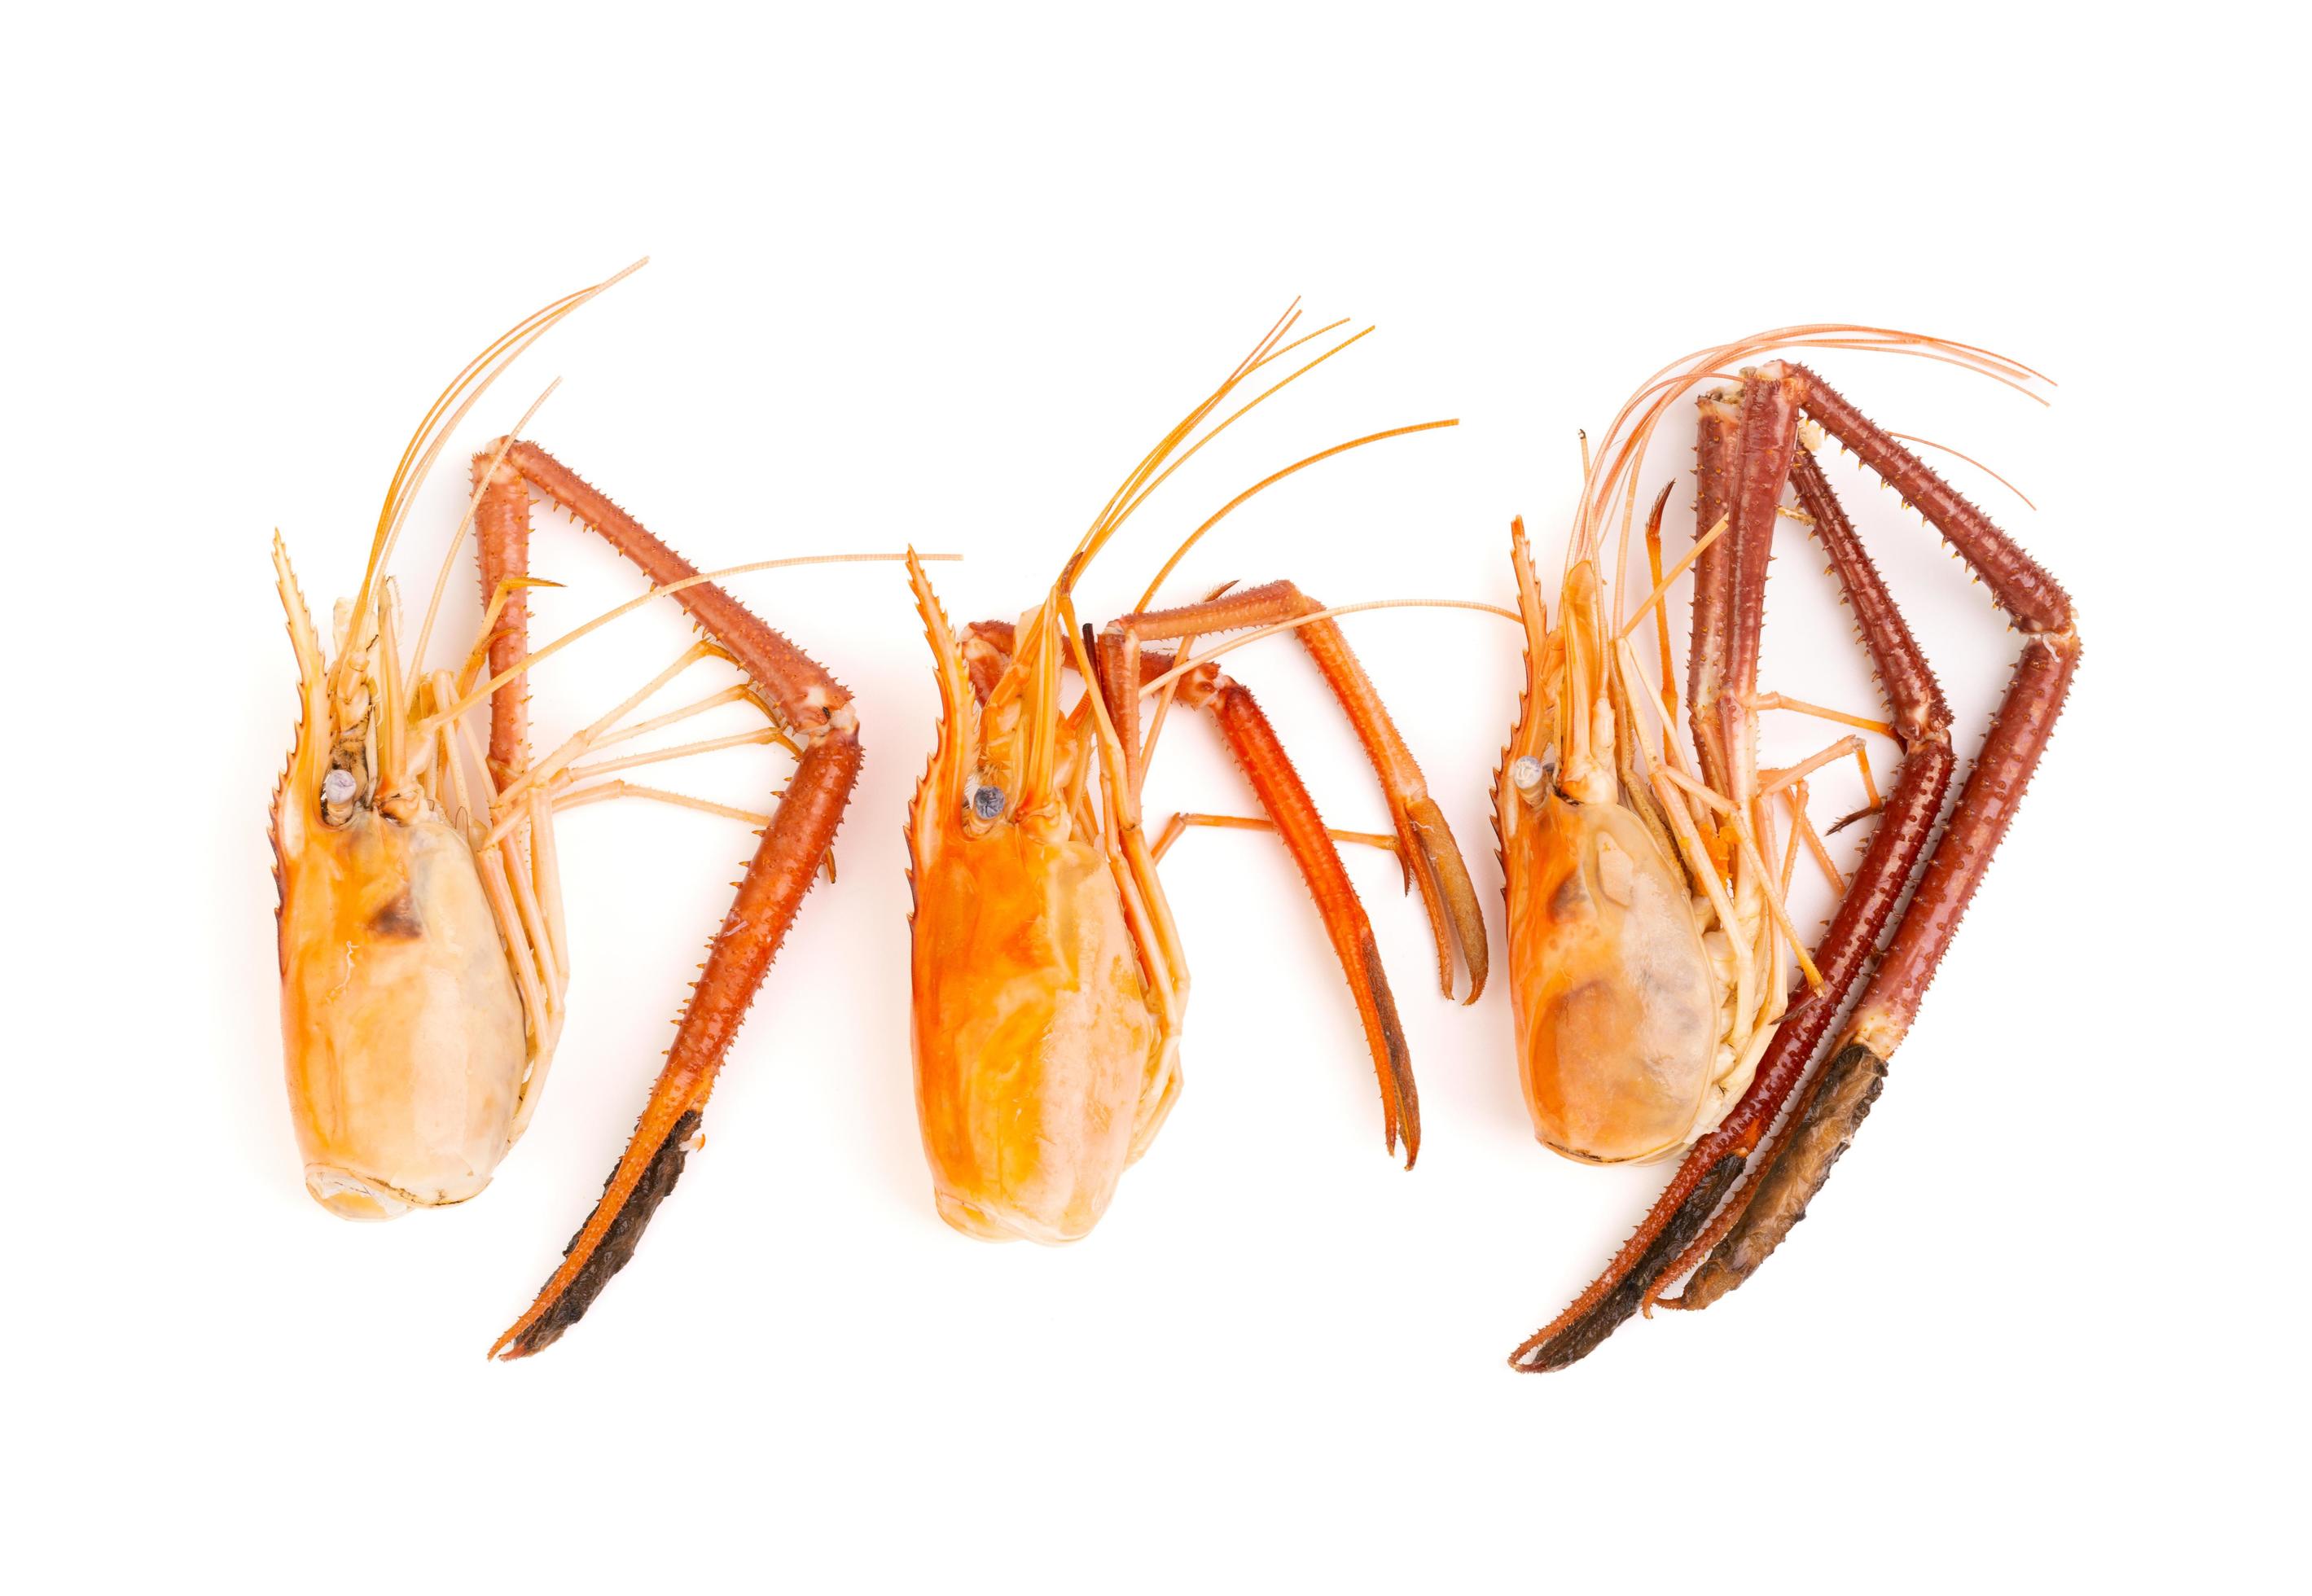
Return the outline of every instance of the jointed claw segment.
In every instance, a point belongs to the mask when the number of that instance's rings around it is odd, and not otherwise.
[[[718,586],[709,582],[682,588],[673,595],[722,653],[736,663],[802,753],[755,853],[678,1024],[675,1040],[630,1142],[598,1203],[532,1306],[492,1346],[493,1357],[527,1356],[558,1339],[631,1255],[640,1232],[681,1173],[685,1150],[735,1033],[829,850],[862,765],[856,718],[847,692],[811,659]],[[534,444],[518,442],[505,449],[483,492],[484,511],[498,525],[527,524],[529,494],[534,489],[603,536],[661,586],[695,577],[696,571],[626,513]],[[481,469],[498,452],[486,451],[476,463]]]

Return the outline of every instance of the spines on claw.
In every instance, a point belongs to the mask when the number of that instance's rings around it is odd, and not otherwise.
[[[1566,1368],[1595,1349],[1637,1309],[1648,1284],[1698,1236],[1745,1165],[1739,1153],[1724,1153],[1696,1171],[1660,1223],[1643,1226],[1625,1245],[1623,1257],[1550,1324],[1522,1343],[1509,1357],[1510,1366],[1519,1372],[1549,1372]]]
[[[818,662],[714,583],[686,585],[673,596],[701,630],[746,673],[764,703],[801,743],[801,756],[715,938],[638,1125],[595,1207],[530,1308],[492,1346],[492,1356],[520,1357],[544,1346],[574,1322],[631,1253],[642,1230],[681,1171],[679,1127],[702,1109],[733,1039],[805,897],[817,881],[857,780],[863,757],[849,694]],[[696,569],[606,496],[535,444],[516,441],[502,445],[504,467],[620,550],[659,586],[696,578]]]
[[[2025,633],[2024,647],[1986,739],[1876,973],[1859,1002],[1843,1039],[1756,1187],[1756,1195],[1704,1260],[1678,1305],[1699,1308],[1739,1285],[1800,1220],[1878,1096],[1888,1059],[1902,1039],[2014,814],[2066,700],[2080,648],[2071,600],[2059,584],[2012,539],[1910,452],[1808,373],[1808,411],[1899,492],[1952,545]]]
[[[630,1186],[607,1228],[557,1295],[491,1349],[493,1355],[512,1359],[529,1356],[550,1346],[582,1317],[610,1279],[631,1260],[648,1222],[680,1177],[703,1115],[695,1108],[679,1118],[638,1179]],[[583,1226],[565,1249],[565,1259],[588,1238]],[[606,1182],[605,1201],[618,1174],[616,1170]]]
[[[504,460],[505,439],[477,453],[472,462],[477,496],[473,515],[476,549],[485,603],[502,590],[504,596],[487,645],[487,668],[493,679],[515,667],[528,653],[529,597],[525,582],[531,525],[530,491],[516,469]],[[527,762],[529,681],[526,677],[491,695],[488,759],[493,779],[502,785],[518,776]]]
[[[1808,1201],[1827,1178],[1831,1167],[1844,1152],[1884,1084],[1887,1063],[1859,1044],[1848,1044],[1821,1072],[1774,1162],[1763,1172],[1738,1223],[1688,1279],[1675,1305],[1698,1311],[1735,1288],[1756,1268],[1805,1215]]]
[[[1958,548],[1992,593],[1994,601],[2027,631],[2053,633],[2070,629],[2072,608],[2068,593],[2046,569],[1997,528],[1989,517],[1923,461],[1806,367],[1793,364],[1789,369],[1808,384],[1805,409]]]
[[[1891,788],[1866,853],[1816,951],[1815,962],[1826,983],[1820,997],[1789,1015],[1763,1059],[1751,1089],[1723,1126],[1696,1147],[1694,1158],[1706,1157],[1720,1144],[1753,1152],[1760,1148],[1772,1124],[1803,1081],[1807,1089],[1791,1112],[1805,1116],[1821,1079],[1807,1083],[1807,1071],[1840,1008],[1866,969],[1932,834],[1955,771],[1955,758],[1946,739],[1923,741],[1906,757]],[[1689,1250],[1667,1259],[1640,1305],[1651,1306],[1663,1288],[1678,1278],[1740,1223],[1784,1153],[1786,1144],[1773,1144],[1756,1156],[1750,1186],[1730,1193],[1725,1215]],[[1704,1306],[1689,1291],[1660,1305],[1686,1309]]]
[[[1802,448],[1789,461],[1788,473],[1862,635],[1905,754],[1868,847],[1813,956],[1824,987],[1809,1002],[1802,982],[1750,1085],[1721,1125],[1697,1142],[1636,1232],[1598,1279],[1555,1320],[1520,1347],[1511,1361],[1528,1371],[1564,1367],[1603,1341],[1623,1320],[1656,1302],[1662,1288],[1694,1267],[1704,1251],[1740,1225],[1769,1173],[1783,1162],[1786,1143],[1761,1149],[1768,1129],[1801,1084],[1818,1046],[1864,970],[1934,831],[1956,767],[1948,731],[1950,716],[1934,673],[1826,480]],[[1715,394],[1702,402],[1705,463],[1715,450],[1730,457],[1738,408]],[[1704,463],[1703,508],[1727,514],[1728,474],[1712,474]],[[1666,1306],[1700,1307],[1690,1293]],[[1677,1247],[1660,1241],[1673,1232],[1686,1237]],[[1803,1117],[1813,1101],[1808,1096],[1792,1112]]]
[[[1809,385],[1807,412],[1904,496],[1955,549],[2026,636],[2009,689],[1912,903],[1855,1017],[1852,1033],[1884,1057],[1897,1046],[2015,811],[2066,699],[2080,650],[2073,605],[2060,583],[2000,528],[1914,455],[1810,372],[1792,367]]]
[[[672,595],[705,632],[764,688],[766,701],[799,736],[808,737],[829,727],[851,696],[825,669],[717,583],[691,586]],[[617,548],[657,584],[669,584],[698,575],[696,567],[596,487],[535,443],[520,439],[506,446],[504,461],[532,487]]]
[[[1808,1090],[1771,1162],[1764,1167],[1741,1211],[1696,1268],[1673,1305],[1694,1310],[1708,1306],[1744,1283],[1799,1223],[1866,1118],[1884,1084],[1888,1058],[1920,1003],[2024,790],[2059,714],[2075,659],[2033,640],[2027,645],[1984,749],[1969,773],[1947,833],[1931,857],[1879,974],[1858,1007],[1848,1037]],[[1923,758],[1935,759],[1946,786],[1953,761],[1946,745],[1931,745]],[[1883,829],[1914,823],[1890,811]]]
[[[1705,783],[1715,791],[1726,791],[1730,781],[1721,756],[1720,741],[1711,719],[1722,693],[1730,635],[1734,540],[1721,536],[1695,557],[1692,571],[1691,630],[1687,670],[1687,703],[1697,757]],[[1696,454],[1696,530],[1707,531],[1727,516],[1739,478],[1738,408],[1722,395],[1711,395],[1700,402]]]
[[[1971,767],[1941,840],[1851,1029],[1882,1055],[1891,1055],[1915,1013],[2016,811],[2063,706],[2079,657],[2078,638],[2068,633],[2059,639],[2027,638],[1984,749]]]
[[[1827,557],[1870,654],[1882,692],[1893,710],[1894,733],[1908,753],[1923,741],[1947,741],[1951,715],[1940,683],[1813,453],[1801,448],[1793,458],[1791,478],[1800,505],[1812,523],[1813,534]]]
[[[537,1349],[526,1340],[538,1324],[553,1316],[572,1323],[634,1249],[632,1244],[679,1171],[679,1159],[663,1174],[668,1143],[683,1119],[702,1109],[726,1053],[789,927],[815,881],[857,779],[862,755],[855,734],[831,734],[808,746],[740,887],[678,1028],[674,1043],[631,1140],[597,1205],[531,1308],[491,1347],[491,1356],[518,1357]],[[663,1186],[640,1207],[634,1206],[653,1176],[662,1176]],[[623,1240],[623,1250],[604,1251],[616,1240]],[[574,1295],[583,1284],[591,1287],[582,1302]]]
[[[1764,624],[1763,603],[1778,508],[1796,452],[1800,403],[1805,390],[1801,380],[1782,367],[1773,365],[1746,373],[1740,390],[1735,451],[1738,473],[1727,510],[1731,579],[1722,695],[1747,697],[1755,691]],[[1721,735],[1733,739],[1738,733],[1733,723],[1749,713],[1747,702],[1728,701],[1721,712]],[[1737,764],[1749,759],[1748,750],[1730,741],[1723,751]]]

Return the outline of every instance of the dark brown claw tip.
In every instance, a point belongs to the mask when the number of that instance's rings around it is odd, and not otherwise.
[[[1787,1138],[1777,1160],[1762,1172],[1744,1215],[1690,1278],[1677,1305],[1689,1310],[1703,1309],[1743,1284],[1805,1216],[1809,1201],[1825,1182],[1882,1089],[1887,1062],[1859,1042],[1848,1042],[1829,1062],[1796,1130]]]
[[[1656,1279],[1698,1236],[1745,1166],[1745,1155],[1730,1152],[1714,1163],[1632,1268],[1591,1310],[1550,1336],[1530,1339],[1510,1356],[1510,1367],[1521,1373],[1561,1371],[1581,1359],[1601,1344],[1638,1309]]]
[[[612,1277],[632,1258],[646,1226],[681,1174],[702,1117],[695,1108],[679,1119],[619,1211],[604,1240],[564,1291],[517,1332],[510,1332],[490,1349],[493,1358],[508,1361],[531,1355],[552,1345],[584,1315]],[[580,1237],[575,1234],[563,1254],[566,1258]]]

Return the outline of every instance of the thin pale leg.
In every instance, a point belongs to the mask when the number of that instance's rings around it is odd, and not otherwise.
[[[1182,811],[1170,816],[1152,850],[1152,857],[1160,864],[1173,844],[1190,829],[1198,828],[1276,832],[1275,822],[1265,818]],[[1398,845],[1395,836],[1327,828],[1327,834],[1333,841],[1372,846],[1395,854]]]
[[[1119,714],[1137,709],[1137,676],[1122,676],[1123,658],[1111,639],[1095,638],[1088,626],[1077,628],[1073,609],[1063,601],[1073,663],[1088,684],[1082,733],[1093,739],[1101,783],[1103,834],[1110,868],[1143,957],[1143,969],[1157,999],[1160,1062],[1138,1104],[1127,1159],[1135,1162],[1154,1139],[1176,1102],[1180,1086],[1179,1057],[1190,979],[1183,948],[1140,823],[1134,760],[1140,750],[1134,720],[1119,720]]]

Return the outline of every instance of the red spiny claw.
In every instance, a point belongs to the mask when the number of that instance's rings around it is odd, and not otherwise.
[[[687,1144],[731,1043],[805,896],[811,889],[857,778],[862,756],[855,735],[829,736],[808,747],[748,870],[677,1030],[675,1041],[627,1148],[614,1169],[598,1205],[565,1250],[564,1259],[527,1311],[491,1346],[491,1356],[517,1358],[543,1349],[576,1321],[631,1255],[644,1228],[681,1174]]]
[[[1798,1223],[1873,1105],[1887,1067],[2022,797],[2067,697],[2080,650],[2074,613],[2062,587],[2005,533],[1910,452],[1808,371],[1790,368],[1808,385],[1803,407],[1940,531],[2026,634],[2022,652],[1984,743],[1846,1031],[1738,1218],[1689,1280],[1681,1305],[1704,1307],[1745,1281]],[[1923,813],[1903,811],[1899,783],[1871,857],[1889,833],[1924,837],[1953,764],[1946,729],[1949,715],[1921,657],[1915,679],[1906,680],[1905,663],[1879,657],[1880,677],[1896,700],[1896,724],[1906,746],[1905,783],[1914,768],[1930,768],[1935,791]],[[1817,474],[1798,483],[1809,514],[1838,538],[1851,539],[1852,532]],[[1873,626],[1862,603],[1855,605],[1877,651],[1890,631],[1899,631],[1899,647],[1916,653],[1906,630]],[[1844,577],[1847,563],[1826,539]]]
[[[673,596],[717,647],[746,673],[759,698],[802,752],[743,878],[677,1027],[676,1038],[631,1139],[593,1209],[530,1308],[492,1345],[490,1355],[517,1359],[548,1346],[576,1321],[632,1255],[643,1231],[679,1177],[701,1111],[740,1023],[829,852],[860,771],[862,754],[848,694],[815,661],[714,583],[696,583]],[[490,490],[511,518],[513,499],[535,488],[610,543],[660,585],[683,582],[698,574],[694,567],[605,495],[533,443],[507,443]]]

